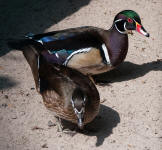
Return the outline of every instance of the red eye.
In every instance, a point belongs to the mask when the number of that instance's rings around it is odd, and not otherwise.
[[[130,23],[133,23],[133,20],[130,18],[129,18],[126,20]]]

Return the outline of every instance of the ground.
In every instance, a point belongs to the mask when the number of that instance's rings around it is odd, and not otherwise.
[[[0,27],[0,44],[0,135],[0,150],[38,150],[42,149],[57,150],[124,150],[162,150],[162,97],[162,43],[162,21],[162,0],[120,0],[116,1],[102,0],[86,0],[77,2],[73,0],[47,1],[30,0],[26,1],[24,0],[18,1],[0,0],[0,18],[1,22]],[[101,99],[101,105],[99,117],[90,125],[97,128],[97,132],[79,133],[73,136],[58,132],[56,126],[49,127],[49,121],[53,121],[53,116],[48,112],[43,103],[40,95],[36,92],[33,78],[29,67],[21,52],[9,50],[5,44],[6,40],[13,37],[17,38],[29,32],[39,33],[48,31],[88,25],[95,26],[107,29],[111,27],[114,16],[120,11],[125,9],[131,9],[136,11],[141,16],[143,25],[150,34],[150,38],[147,38],[134,31],[134,35],[129,35],[129,51],[124,63],[120,65],[117,69],[105,74],[99,76],[100,79],[107,80],[109,84],[102,86],[97,85]]]

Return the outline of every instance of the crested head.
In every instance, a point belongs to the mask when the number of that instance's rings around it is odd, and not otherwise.
[[[115,16],[114,20],[114,24],[116,28],[118,31],[119,32],[123,34],[127,34],[129,32],[127,31],[134,30],[135,30],[140,33],[146,36],[147,37],[149,37],[149,33],[147,33],[143,26],[142,27],[140,16],[135,11],[131,10],[125,10],[120,12]]]
[[[74,112],[77,117],[78,121],[78,126],[81,130],[82,129],[84,125],[83,121],[84,123],[84,118],[85,106],[86,100],[87,98],[85,93],[79,88],[75,88],[77,89],[74,89],[71,100],[72,105]]]
[[[114,20],[114,21],[121,18],[122,19],[128,19],[129,18],[134,20],[140,24],[141,24],[141,20],[140,17],[135,11],[131,10],[126,10],[119,12],[116,16]]]

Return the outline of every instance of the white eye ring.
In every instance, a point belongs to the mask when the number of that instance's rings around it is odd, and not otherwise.
[[[126,23],[125,21],[124,26],[125,31],[129,30],[126,28]]]

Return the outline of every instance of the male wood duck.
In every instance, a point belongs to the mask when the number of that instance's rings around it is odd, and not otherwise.
[[[37,43],[35,44],[31,44],[23,46],[21,48],[26,59],[29,64],[32,71],[36,86],[38,90],[42,96],[44,103],[47,108],[55,113],[55,115],[61,118],[72,122],[78,125],[79,129],[83,129],[84,125],[90,122],[95,118],[99,111],[100,101],[99,94],[95,86],[91,80],[86,76],[78,71],[71,68],[66,67],[62,65],[47,62],[43,55],[42,56],[39,52],[42,46]]]
[[[81,27],[68,29],[46,33],[34,35],[29,33],[25,38],[41,43],[43,47],[43,49],[41,53],[46,59],[49,62],[55,63],[67,66],[71,68],[74,68],[87,75],[93,75],[98,74],[109,71],[117,66],[124,61],[127,54],[128,48],[128,31],[135,30],[140,33],[149,38],[149,35],[141,24],[141,20],[139,16],[135,11],[131,10],[124,10],[117,14],[114,19],[112,27],[108,31],[100,28],[88,26],[86,27]]]

